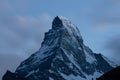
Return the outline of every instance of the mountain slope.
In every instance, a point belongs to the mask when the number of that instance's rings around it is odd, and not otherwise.
[[[120,80],[120,66],[117,67],[111,70],[104,74],[99,78],[96,80]]]
[[[84,80],[88,79],[89,80],[93,78],[99,77],[102,74],[112,69],[113,67],[105,58],[103,55],[94,53],[93,52],[91,49],[84,45],[82,37],[77,27],[68,20],[66,18],[59,16],[57,16],[53,21],[52,25],[52,29],[45,33],[45,37],[43,42],[42,43],[41,47],[37,52],[30,56],[27,60],[23,61],[17,69],[16,68],[15,74],[18,74],[28,79],[33,80],[76,80],[81,79],[79,80]]]

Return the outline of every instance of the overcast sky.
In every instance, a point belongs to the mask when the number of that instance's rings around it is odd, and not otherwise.
[[[78,27],[84,40],[84,43],[91,48],[94,52],[99,53],[101,53],[109,58],[115,59],[120,62],[119,55],[120,57],[120,0],[58,0],[9,0],[0,0],[0,79],[7,69],[14,71],[16,68],[20,63],[22,61],[28,57],[33,53],[39,49],[44,36],[44,32],[49,31],[47,30],[51,28],[51,23],[54,17],[58,15],[67,17],[69,19]]]

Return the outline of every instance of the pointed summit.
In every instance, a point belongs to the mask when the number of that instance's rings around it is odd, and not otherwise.
[[[69,35],[78,37],[82,39],[82,37],[79,30],[76,25],[72,24],[71,21],[64,17],[60,16],[56,16],[53,21],[52,24],[52,29],[55,30],[59,31],[60,30],[65,30],[62,32],[66,32],[70,34]]]
[[[42,44],[43,45],[50,45],[48,46],[55,44],[53,45],[62,46],[62,44],[67,44],[65,43],[69,44],[72,44],[76,46],[78,46],[78,44],[83,44],[83,40],[79,30],[78,29],[75,25],[70,22],[72,21],[70,21],[66,18],[60,16],[56,16],[53,21],[52,24],[52,29],[51,29],[47,32],[45,34],[44,40]],[[72,42],[74,43],[71,43]]]
[[[60,28],[58,27],[63,27],[63,24],[61,19],[59,18],[61,17],[56,16],[53,21],[52,24],[52,28],[55,29]]]
[[[70,21],[66,18],[61,16],[56,16],[53,21],[52,24],[52,28],[54,28],[58,27],[56,28],[61,27],[65,27],[66,24],[70,24],[74,25],[70,22],[72,21]]]
[[[17,69],[16,68],[15,74],[18,74],[22,76],[31,80],[90,80],[97,77],[113,68],[111,64],[104,59],[102,55],[99,55],[95,53],[89,48],[85,45],[84,46],[83,40],[77,27],[73,24],[67,19],[63,17],[57,16],[53,21],[52,25],[52,29],[45,33],[45,37],[43,42],[42,43],[41,47],[37,52],[32,55],[27,59],[21,63]],[[9,79],[4,79],[7,80]],[[7,75],[6,73],[5,75]]]

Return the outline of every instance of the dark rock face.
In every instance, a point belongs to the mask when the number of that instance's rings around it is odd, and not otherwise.
[[[97,61],[100,63],[96,66],[99,71],[103,71],[104,73],[112,69],[114,67],[110,67],[110,64],[105,60],[103,58],[101,54],[95,54],[95,56],[97,60]]]
[[[99,78],[96,80],[120,80],[120,66],[118,67],[113,69],[104,74]]]
[[[7,71],[5,75],[4,75],[2,80],[30,80],[18,74],[10,72],[11,71]]]
[[[95,78],[108,71],[112,69],[113,67],[110,63],[105,60],[101,54],[92,53],[94,52],[86,46],[84,45],[82,37],[77,27],[68,20],[62,17],[58,17],[57,15],[53,21],[52,25],[52,29],[45,33],[45,37],[43,42],[42,43],[41,48],[37,52],[32,55],[26,60],[21,63],[16,70],[15,73],[20,75],[24,77],[25,78],[32,80],[77,80],[81,79],[83,80]],[[7,73],[5,75],[7,78]],[[5,78],[4,80],[7,80],[8,78],[7,79]]]

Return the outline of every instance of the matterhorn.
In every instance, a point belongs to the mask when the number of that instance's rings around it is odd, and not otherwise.
[[[3,76],[3,80],[91,80],[95,79],[103,74],[108,71],[114,68],[116,65],[114,64],[101,54],[95,53],[88,47],[84,44],[84,41],[76,25],[72,24],[69,20],[61,16],[56,16],[53,21],[52,23],[52,27],[49,31],[45,33],[45,36],[40,49],[36,52],[32,54],[29,58],[22,62],[21,63],[17,68],[15,72],[13,72],[7,71],[5,75]]]

